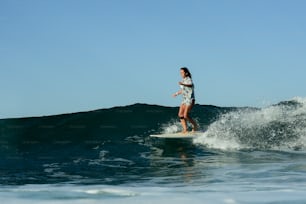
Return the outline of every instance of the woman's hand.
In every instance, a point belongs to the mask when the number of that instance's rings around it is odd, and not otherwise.
[[[181,94],[181,91],[179,91],[175,93],[171,96],[175,97]]]

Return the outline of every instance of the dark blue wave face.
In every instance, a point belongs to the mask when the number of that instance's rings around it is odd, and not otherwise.
[[[172,120],[177,120],[177,114],[178,108],[156,106],[139,104],[130,106],[99,110],[90,112],[44,117],[0,120],[1,129],[0,170],[1,183],[13,184],[65,182],[81,178],[87,182],[92,182],[113,183],[124,182],[129,178],[126,174],[138,175],[142,178],[151,162],[146,156],[152,152],[152,142],[148,134],[162,131],[161,124],[166,123]],[[221,109],[216,107],[208,107],[196,106],[195,109],[202,113],[215,117]],[[204,123],[210,121],[205,119]]]
[[[303,102],[289,101],[263,109],[247,108],[223,108],[212,106],[206,106],[196,105],[191,114],[206,131],[201,140],[195,143],[188,141],[151,139],[149,134],[163,132],[165,127],[171,125],[179,126],[177,115],[178,108],[142,104],[80,113],[43,117],[0,120],[0,184],[7,184],[50,183],[73,182],[91,184],[118,184],[132,181],[137,182],[148,180],[157,175],[167,178],[181,173],[183,169],[194,166],[198,157],[208,157],[219,154],[217,150],[225,151],[220,145],[225,142],[230,149],[241,150],[245,149],[272,150],[270,148],[287,146],[293,150],[303,150],[304,146],[299,142],[301,135],[305,129],[306,113]],[[233,140],[238,144],[233,145]],[[178,177],[174,177],[177,183]]]
[[[77,146],[79,148],[91,148],[104,143],[116,144],[122,142],[127,138],[133,136],[137,136],[142,138],[147,136],[151,133],[161,132],[162,124],[170,123],[168,121],[178,121],[177,116],[178,108],[140,104],[136,104],[131,106],[111,108],[112,109],[105,109],[89,112],[52,116],[31,118],[11,119],[0,120],[0,145],[2,145],[1,152],[10,153],[18,152],[25,155],[31,154],[44,153],[50,155],[50,151],[58,149],[68,150],[65,147]],[[231,109],[208,106],[202,106],[198,105],[194,107],[193,116],[199,120],[201,124],[206,126],[216,119],[221,114]],[[72,151],[72,154],[78,152]]]

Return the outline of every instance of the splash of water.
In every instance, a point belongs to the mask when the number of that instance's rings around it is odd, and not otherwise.
[[[182,128],[180,122],[176,120],[171,120],[169,123],[163,124],[161,128],[162,130],[161,132],[164,134],[172,133],[181,132],[182,130]]]
[[[194,141],[195,143],[204,145],[210,148],[233,150],[246,149],[275,150],[306,150],[306,98],[294,98],[293,100],[279,103],[279,104],[260,109],[252,108],[243,108],[224,114],[217,120],[209,126],[207,130],[202,136]]]
[[[174,119],[169,122],[164,124],[162,124],[161,129],[161,133],[164,134],[175,133],[182,132],[183,130],[181,122],[178,120],[177,120]],[[190,132],[192,128],[192,126],[188,121],[187,123],[187,127]],[[198,125],[199,123],[199,122],[197,118],[194,118],[194,120]]]

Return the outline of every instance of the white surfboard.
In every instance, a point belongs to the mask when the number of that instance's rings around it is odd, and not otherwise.
[[[180,133],[169,133],[157,134],[153,134],[149,136],[151,137],[162,138],[179,139],[191,139],[196,138],[202,135],[204,133],[202,132],[196,131],[196,132]]]

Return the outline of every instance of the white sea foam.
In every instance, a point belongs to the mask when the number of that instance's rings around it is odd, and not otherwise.
[[[257,149],[272,149],[285,150],[306,149],[306,98],[295,98],[291,101],[275,105],[260,109],[248,108],[242,108],[225,114],[209,126],[203,136],[194,140],[195,143],[204,145],[210,148],[213,148],[225,150],[234,150],[254,148]]]
[[[162,128],[162,133],[166,134],[169,133],[174,133],[181,132],[182,130],[182,126],[180,121],[178,120],[171,120],[169,123],[163,124],[161,128]],[[190,123],[188,121],[187,125],[190,131],[191,127],[192,128]],[[197,122],[198,123],[197,119],[193,119]]]
[[[293,188],[288,189],[287,184],[281,185],[281,184],[274,188],[270,188],[270,184],[264,184],[261,186],[257,186],[259,190],[254,191],[242,190],[243,183],[240,188],[233,188],[231,184],[226,185],[217,183],[205,186],[168,187],[158,187],[138,186],[132,187],[99,185],[81,186],[65,184],[58,185],[24,185],[26,186],[0,188],[0,194],[2,202],[15,204],[19,203],[28,204],[45,203],[60,204],[76,204],[80,203],[93,204],[102,203],[121,204],[148,203],[171,204],[182,204],[186,203],[205,204],[213,203],[220,204],[226,204],[245,203],[249,201],[253,203],[273,202],[278,203],[289,203],[301,201],[305,200],[305,186],[301,187],[297,189]],[[262,190],[264,189],[269,189],[271,190]]]
[[[162,125],[162,133],[166,134],[169,133],[173,133],[180,132],[182,130],[181,125],[179,121],[170,121],[169,123],[165,124]]]

